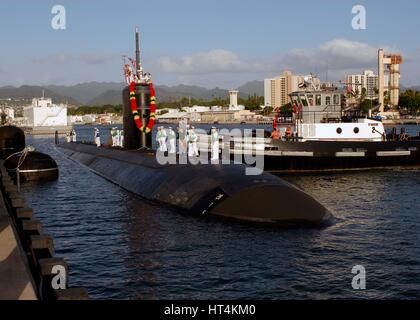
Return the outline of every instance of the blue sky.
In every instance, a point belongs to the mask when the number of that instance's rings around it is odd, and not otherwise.
[[[199,0],[99,1],[64,0],[44,1],[3,0],[0,4],[0,85],[45,84],[74,84],[89,81],[122,81],[122,54],[134,55],[133,31],[135,26],[139,26],[142,38],[142,56],[144,68],[153,73],[154,81],[160,84],[192,84],[210,87],[216,86],[234,88],[246,82],[276,75],[287,69],[299,73],[315,72],[324,81],[328,73],[329,80],[340,80],[345,73],[361,71],[366,68],[376,70],[376,49],[382,47],[391,52],[401,52],[405,59],[402,69],[402,85],[420,85],[420,0],[380,1],[373,0],[365,1],[330,0],[308,1],[240,0],[206,1]],[[359,4],[364,5],[367,13],[367,30],[352,30],[352,7]],[[52,7],[58,3],[66,8],[66,30],[55,30],[51,27]]]

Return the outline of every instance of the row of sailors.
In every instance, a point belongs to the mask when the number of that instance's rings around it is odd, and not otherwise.
[[[185,129],[181,127],[177,129],[177,135],[171,126],[167,130],[162,126],[157,128],[156,140],[159,146],[159,152],[167,152],[170,154],[176,154],[176,143],[177,137],[179,142],[179,155],[185,155],[188,153],[189,157],[199,156],[199,153],[197,143],[199,139],[195,132],[195,128],[186,125]],[[218,129],[212,126],[211,133],[211,160],[219,160],[219,136]],[[116,146],[123,147],[124,137],[124,131],[117,128],[111,128],[110,131],[112,146]],[[101,147],[100,132],[98,128],[94,128],[94,140],[97,147]]]
[[[163,126],[157,127],[156,141],[159,147],[157,150],[164,153],[167,152],[170,154],[176,154],[176,141],[178,137],[179,151],[179,155],[184,155],[188,154],[189,157],[198,157],[199,153],[197,143],[199,140],[199,138],[195,132],[195,128],[187,126],[186,124],[185,129],[182,127],[177,128],[177,132],[176,134],[172,127],[170,127],[166,130]],[[219,160],[219,134],[217,128],[212,127],[211,132],[211,153],[212,155],[211,160]]]
[[[66,142],[68,143],[72,142],[76,142],[77,140],[77,135],[75,130],[74,129],[72,130],[71,131],[66,133]]]
[[[110,128],[110,145],[113,147],[123,147],[124,141],[124,131],[114,127],[115,128]],[[99,129],[98,128],[94,128],[94,138],[95,144],[99,147],[101,146],[100,133]]]
[[[110,129],[110,145],[113,147],[123,147],[124,139],[124,131],[115,127]]]

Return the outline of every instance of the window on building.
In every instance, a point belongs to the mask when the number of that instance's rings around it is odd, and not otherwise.
[[[321,106],[321,95],[316,95],[316,106]]]
[[[334,105],[339,105],[339,96],[340,95],[336,94],[334,96]]]

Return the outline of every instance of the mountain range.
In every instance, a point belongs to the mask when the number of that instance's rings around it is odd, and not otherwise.
[[[55,85],[41,86],[35,86],[25,85],[18,87],[14,87],[10,86],[0,87],[0,99],[10,98],[17,99],[21,99],[26,103],[34,97],[41,97],[44,91],[45,97],[51,97],[54,103],[67,103],[74,106],[87,105],[101,105],[108,104],[117,105],[122,103],[122,90],[126,84],[114,82],[89,82],[70,86],[59,86]],[[156,90],[158,101],[173,101],[185,97],[195,99],[211,100],[217,98],[227,98],[229,90],[217,87],[212,89],[197,86],[180,84],[176,86],[157,85]],[[239,92],[239,97],[246,98],[250,95],[264,96],[264,81],[251,81],[237,88]],[[420,86],[414,86],[410,88],[401,87],[401,90],[410,89],[420,91]]]
[[[44,91],[45,97],[51,97],[55,103],[66,103],[77,106],[84,105],[97,105],[112,104],[114,105],[122,103],[122,90],[125,85],[124,83],[108,82],[91,82],[68,86],[59,86],[55,85],[39,86],[32,86],[26,85],[19,87],[5,86],[7,87],[0,87],[0,99],[11,98],[16,99],[18,98],[28,100],[34,97],[41,97]],[[163,85],[157,85],[156,92],[158,101],[169,101],[186,97],[190,97],[196,99],[210,100],[216,98],[228,98],[228,90],[219,88],[208,89],[203,87],[186,85],[169,86]],[[256,95],[261,96],[264,94],[263,81],[251,81],[238,88],[240,97],[246,98],[250,95]]]

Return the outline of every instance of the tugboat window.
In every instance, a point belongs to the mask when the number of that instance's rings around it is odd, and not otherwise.
[[[342,129],[341,128],[337,128],[336,132],[339,134],[341,134],[342,133]]]
[[[309,106],[314,106],[314,102],[313,95],[308,95],[307,98],[308,96],[308,100]]]
[[[359,133],[359,128],[357,127],[354,128],[354,133],[357,134]]]
[[[316,95],[316,106],[321,106],[321,95]]]
[[[325,99],[326,105],[331,105],[331,96],[326,96]]]
[[[335,94],[334,97],[334,105],[339,105],[339,95]]]

